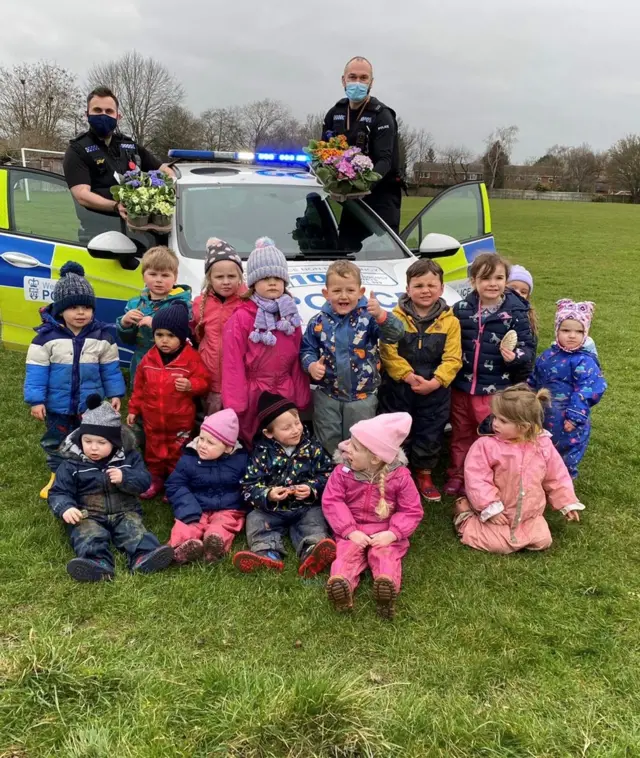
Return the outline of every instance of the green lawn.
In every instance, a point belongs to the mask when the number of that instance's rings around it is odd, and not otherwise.
[[[594,333],[611,390],[594,414],[594,434],[576,487],[587,508],[581,525],[568,525],[554,514],[549,517],[555,543],[548,553],[497,557],[475,553],[458,545],[451,526],[449,502],[429,508],[408,555],[397,620],[389,624],[375,618],[369,578],[359,588],[354,615],[339,618],[328,607],[321,579],[302,583],[291,560],[282,576],[240,576],[228,562],[216,567],[194,566],[150,577],[128,576],[120,559],[115,582],[98,586],[75,585],[64,572],[71,554],[61,526],[53,520],[37,493],[47,477],[38,442],[42,427],[30,418],[21,401],[24,356],[0,352],[4,390],[0,404],[0,756],[84,758],[262,757],[469,756],[631,756],[640,754],[640,558],[637,509],[640,499],[639,321],[636,313],[640,208],[618,205],[504,201],[491,204],[498,249],[534,271],[534,298],[543,326],[541,346],[549,344],[554,301],[563,295],[596,300]],[[171,523],[169,506],[156,502],[146,507],[148,525],[165,540]]]

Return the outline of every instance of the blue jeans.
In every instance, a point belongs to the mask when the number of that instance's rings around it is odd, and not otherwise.
[[[270,512],[255,510],[249,513],[246,520],[246,534],[250,551],[257,553],[274,551],[284,556],[286,552],[284,537],[288,532],[296,554],[301,558],[320,541],[330,536],[328,526],[320,506],[310,506],[290,511]]]
[[[81,416],[77,415],[69,415],[59,414],[48,411],[45,419],[46,425],[46,430],[41,439],[41,445],[47,456],[47,464],[51,472],[55,473],[60,464],[64,460],[58,453],[58,449],[67,436],[81,425]]]
[[[154,534],[148,532],[143,523],[141,514],[134,512],[127,512],[113,515],[92,515],[73,526],[68,527],[71,545],[77,557],[105,561],[113,570],[114,560],[110,547],[110,542],[127,556],[129,568],[132,568],[136,560],[159,547],[160,543]]]

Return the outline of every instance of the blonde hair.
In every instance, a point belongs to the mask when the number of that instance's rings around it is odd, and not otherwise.
[[[539,329],[539,321],[537,311],[530,305],[529,315],[529,319],[531,331],[534,338],[538,339]]]
[[[377,476],[378,482],[378,486],[380,494],[380,498],[375,509],[376,516],[377,514],[380,519],[386,519],[389,515],[391,508],[385,496],[385,492],[386,478],[389,472],[389,464],[384,463]]]
[[[546,388],[535,392],[525,384],[517,384],[498,393],[492,398],[492,410],[495,415],[502,416],[510,422],[516,424],[523,432],[523,438],[526,442],[535,440],[543,427],[545,407],[550,406],[551,394]]]
[[[360,269],[356,264],[346,260],[338,260],[331,264],[327,269],[325,281],[325,286],[329,286],[329,280],[332,275],[338,276],[343,278],[352,277],[356,279],[358,286],[362,287],[361,273]]]
[[[157,271],[169,271],[178,276],[179,262],[175,252],[165,246],[156,246],[149,249],[143,256],[141,260],[141,266],[143,275],[149,269]]]

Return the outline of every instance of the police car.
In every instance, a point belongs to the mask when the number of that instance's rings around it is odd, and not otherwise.
[[[495,251],[487,192],[482,182],[469,182],[446,189],[420,212],[397,237],[362,200],[332,201],[306,165],[307,155],[267,153],[228,153],[174,150],[170,153],[177,176],[177,206],[168,243],[180,258],[179,283],[191,285],[195,295],[201,289],[206,240],[212,235],[227,240],[246,259],[260,236],[270,236],[289,260],[290,287],[305,322],[322,307],[325,272],[333,259],[348,258],[361,268],[363,285],[374,292],[383,307],[391,309],[406,286],[405,271],[419,256],[437,258],[445,271],[445,299],[451,304],[468,291],[467,264],[480,252]],[[126,233],[119,219],[96,213],[90,228],[101,224],[105,231],[89,239],[79,221],[76,206],[63,177],[53,173],[14,166],[0,166],[0,318],[4,346],[26,349],[40,320],[38,310],[49,300],[61,267],[68,259],[80,262],[96,293],[98,318],[111,323],[123,312],[126,301],[144,287],[138,259],[149,246],[159,242],[149,234]],[[122,348],[122,359],[127,361],[127,348]]]

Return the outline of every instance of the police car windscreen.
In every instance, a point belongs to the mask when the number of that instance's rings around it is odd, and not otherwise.
[[[271,237],[286,256],[291,258],[320,259],[324,256],[337,257],[345,253],[353,254],[356,260],[385,260],[406,258],[407,254],[367,206],[360,201],[334,202],[322,191],[298,187],[245,185],[211,186],[185,186],[181,188],[177,219],[180,252],[188,257],[204,258],[207,238],[214,236],[227,240],[245,259],[250,253],[258,237],[265,236]]]

